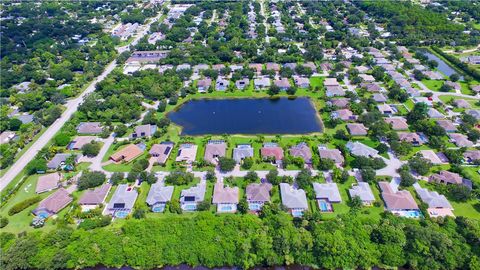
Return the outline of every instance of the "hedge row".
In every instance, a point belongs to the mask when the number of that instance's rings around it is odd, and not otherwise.
[[[477,70],[468,66],[468,64],[462,62],[457,58],[454,56],[444,53],[442,50],[435,46],[432,46],[431,49],[443,57],[457,67],[467,74],[477,80],[480,80],[480,72]]]
[[[20,202],[11,207],[8,212],[9,215],[12,216],[20,212],[36,203],[38,203],[41,199],[41,197],[37,196],[35,197],[33,197]]]

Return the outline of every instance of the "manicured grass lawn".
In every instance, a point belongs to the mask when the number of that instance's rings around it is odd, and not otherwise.
[[[422,82],[426,87],[433,91],[439,91],[440,87],[443,85],[444,81],[442,80],[435,80],[423,79]],[[454,90],[449,91],[452,92],[454,92]]]

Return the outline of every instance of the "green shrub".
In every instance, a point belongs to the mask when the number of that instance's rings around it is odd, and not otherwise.
[[[0,217],[0,228],[3,228],[8,225],[9,221],[8,218],[1,216]]]
[[[33,197],[20,202],[11,207],[8,212],[8,215],[12,216],[35,204],[36,203],[37,203],[42,199],[38,196],[34,197]]]

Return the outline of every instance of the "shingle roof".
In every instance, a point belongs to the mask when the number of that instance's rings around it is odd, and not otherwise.
[[[451,205],[444,195],[440,195],[438,192],[434,191],[430,191],[427,189],[423,188],[422,189],[418,183],[414,185],[416,191],[422,201],[428,204],[429,208],[448,208],[452,209]]]
[[[174,143],[170,142],[164,142],[160,144],[154,144],[151,148],[149,152],[152,156],[156,158],[156,162],[160,163],[161,164],[165,164],[165,163],[174,147]]]
[[[352,155],[358,156],[373,157],[378,155],[378,151],[362,143],[356,141],[354,142],[351,141],[347,143],[346,146],[350,151]]]
[[[221,182],[217,182],[214,187],[214,191],[212,201],[215,204],[226,203],[237,204],[239,200],[239,188],[237,187],[225,187],[223,183]]]
[[[34,211],[35,212],[39,211],[40,210],[46,210],[51,213],[57,213],[71,202],[72,202],[72,198],[71,198],[69,193],[63,188],[61,188],[40,202],[38,206]]]
[[[367,135],[367,128],[361,123],[349,123],[348,125],[347,123],[347,128],[350,134],[354,136],[363,136]]]
[[[303,159],[305,163],[310,163],[312,159],[312,154],[310,148],[307,144],[302,142],[295,146],[294,146],[289,149],[290,155],[292,155],[294,157],[299,157]]]
[[[101,204],[104,202],[111,187],[111,185],[107,183],[101,186],[94,189],[87,190],[79,200],[78,203],[81,205],[96,205]]]
[[[126,184],[120,184],[117,188],[107,207],[107,209],[115,209],[116,204],[122,204],[124,205],[123,209],[133,209],[133,207],[137,198],[138,194],[136,190],[134,188],[130,187]]]
[[[195,198],[195,202],[200,202],[204,200],[204,198],[206,190],[206,186],[205,182],[200,182],[200,183],[187,189],[182,190],[181,193],[180,202],[185,202],[185,197],[193,197]]]
[[[237,147],[233,149],[233,159],[238,163],[240,163],[242,159],[249,157],[253,157],[254,153],[254,149],[250,146],[252,145],[238,145]]]
[[[43,175],[38,178],[38,179],[36,187],[36,193],[40,193],[48,191],[54,189],[58,187],[58,184],[62,177],[60,173],[52,173],[50,174]]]
[[[336,162],[334,163],[342,163],[344,162],[344,158],[342,155],[341,151],[337,149],[319,149],[319,154],[320,158],[325,159],[330,159],[334,161]]]
[[[318,199],[328,199],[328,201],[333,202],[341,202],[342,200],[336,183],[321,183],[323,184],[317,183],[313,183],[313,187],[315,191],[316,197]]]
[[[146,200],[146,203],[151,206],[156,204],[159,203],[165,203],[171,200],[172,195],[174,190],[174,186],[164,186],[164,184],[160,182],[154,183],[151,187]]]
[[[390,124],[392,125],[392,129],[397,130],[407,130],[409,126],[408,125],[406,121],[403,117],[390,117],[384,119],[385,122]]]
[[[139,156],[144,152],[141,148],[134,144],[131,144],[111,155],[110,158],[111,159],[116,162],[119,162],[123,160],[123,161],[128,162],[134,159]]]
[[[373,193],[368,183],[366,182],[359,182],[358,184],[349,189],[349,193],[351,198],[357,196],[364,202],[370,202],[375,201],[375,198]]]
[[[205,152],[204,154],[204,158],[206,161],[211,163],[214,162],[215,157],[224,157],[226,153],[226,149],[227,147],[226,143],[222,141],[223,142],[209,142],[206,146]]]
[[[419,209],[417,204],[412,196],[409,191],[406,190],[394,191],[391,186],[389,182],[378,182],[379,186],[382,192],[381,194],[385,203],[387,210],[417,210]]]
[[[308,204],[305,192],[303,189],[295,189],[290,185],[286,183],[280,183],[280,188],[282,203],[284,206],[290,209],[308,209]]]
[[[253,184],[248,185],[246,189],[246,197],[247,201],[260,202],[266,202],[270,201],[270,192],[273,186],[269,183],[260,183],[262,184],[255,183],[251,183]]]

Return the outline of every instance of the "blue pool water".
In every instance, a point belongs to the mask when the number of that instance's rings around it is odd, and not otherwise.
[[[183,209],[187,211],[195,211],[196,209],[196,205],[194,204],[188,204],[184,205]]]
[[[292,216],[295,217],[302,217],[303,215],[303,211],[299,210],[292,210]]]
[[[114,216],[118,218],[124,218],[128,216],[129,214],[129,212],[127,211],[118,211],[116,212],[115,212]]]
[[[327,202],[323,201],[319,201],[319,206],[321,211],[325,212],[329,210]]]
[[[156,205],[152,207],[152,211],[158,213],[163,212],[165,208],[165,205],[161,204],[162,205]]]
[[[233,210],[233,207],[231,206],[223,206],[219,209],[224,212],[228,212]]]
[[[252,211],[257,211],[261,210],[261,205],[256,203],[253,203],[249,204],[249,209]]]
[[[47,212],[41,212],[37,213],[37,216],[40,218],[45,219],[49,217],[49,213]]]

